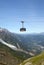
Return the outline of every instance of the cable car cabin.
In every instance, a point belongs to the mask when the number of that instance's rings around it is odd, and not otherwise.
[[[26,28],[20,28],[21,33],[22,32],[26,31]]]
[[[24,21],[21,21],[22,25],[22,29],[21,27],[20,30],[21,32],[25,32],[26,30],[26,28],[24,28]]]

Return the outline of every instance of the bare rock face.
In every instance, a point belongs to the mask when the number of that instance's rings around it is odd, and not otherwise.
[[[11,54],[9,50],[9,47],[8,49],[3,47],[0,45],[0,65],[16,65],[20,64],[20,60],[16,57]]]
[[[9,65],[15,65],[13,64],[17,65],[18,61],[17,59],[12,56],[11,55],[10,53],[0,52],[0,64]],[[17,60],[17,61],[16,62],[16,60]]]

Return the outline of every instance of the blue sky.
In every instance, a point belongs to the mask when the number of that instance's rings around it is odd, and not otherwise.
[[[22,19],[25,23],[24,26],[25,26],[27,30],[26,33],[37,33],[44,32],[44,0],[0,0],[0,27],[5,28],[11,31],[11,32],[20,33],[19,28],[20,30],[21,24]]]

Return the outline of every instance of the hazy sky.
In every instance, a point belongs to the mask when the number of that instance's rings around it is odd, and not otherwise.
[[[44,0],[0,0],[0,27],[5,28],[6,28],[11,31],[17,33],[21,32],[19,30],[21,26],[21,22],[22,20],[26,23],[24,24],[27,30],[26,34],[27,33],[35,33],[44,32]]]

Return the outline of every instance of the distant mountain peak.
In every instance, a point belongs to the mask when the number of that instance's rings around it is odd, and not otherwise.
[[[4,31],[3,30],[0,26],[0,32]]]
[[[3,28],[0,27],[0,32],[9,32],[7,29]]]

